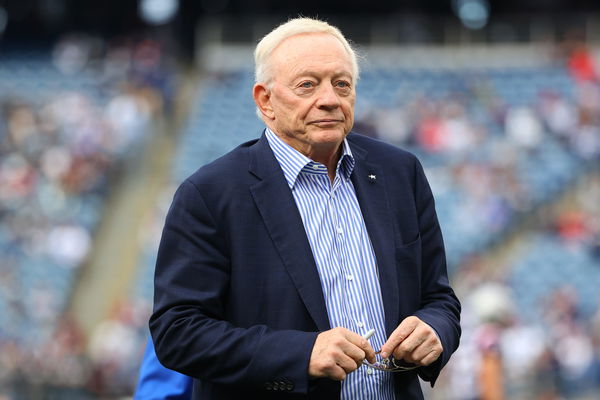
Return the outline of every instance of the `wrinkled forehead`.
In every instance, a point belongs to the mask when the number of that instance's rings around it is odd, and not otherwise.
[[[269,61],[274,73],[293,70],[300,70],[310,66],[314,68],[321,66],[325,67],[329,64],[335,63],[346,66],[350,75],[354,75],[352,59],[350,55],[340,40],[331,34],[325,33],[303,33],[288,37],[280,42],[274,49],[269,57]]]

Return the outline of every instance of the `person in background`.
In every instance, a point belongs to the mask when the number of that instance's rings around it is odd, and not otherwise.
[[[136,400],[190,400],[192,397],[192,379],[187,376],[166,368],[158,361],[151,337],[147,343],[140,369],[138,382],[133,399]]]
[[[149,324],[159,361],[167,367],[193,377],[193,399],[259,399],[423,399],[418,377],[434,384],[440,372],[458,346],[460,334],[460,304],[448,282],[444,246],[431,191],[419,162],[413,155],[388,144],[350,132],[354,121],[354,108],[359,71],[354,51],[337,28],[316,19],[296,18],[281,25],[262,39],[255,50],[256,76],[253,94],[259,116],[267,126],[260,138],[246,143],[194,173],[177,190],[165,223],[156,265],[154,308]]]

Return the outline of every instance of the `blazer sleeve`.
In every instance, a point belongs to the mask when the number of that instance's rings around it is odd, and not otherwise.
[[[227,320],[227,295],[230,279],[230,258],[227,239],[223,228],[224,224],[243,223],[242,217],[239,221],[216,221],[202,194],[193,182],[188,180],[179,187],[167,216],[159,248],[155,273],[154,311],[150,319],[150,328],[159,360],[167,367],[193,377],[217,384],[251,386],[255,389],[265,388],[271,382],[286,382],[286,390],[291,392],[306,393],[308,389],[308,363],[317,333],[292,330],[274,330],[264,325],[245,327],[236,326]],[[252,307],[252,299],[248,299],[248,307]]]
[[[440,338],[444,350],[437,361],[427,367],[419,369],[419,375],[433,386],[442,368],[449,360],[451,355],[458,347],[461,332],[460,323],[460,317],[461,305],[449,283],[447,272],[445,253],[442,234],[435,210],[434,198],[420,162],[415,159],[415,178],[414,182],[419,228],[422,243],[421,254],[421,287],[422,291],[420,309],[414,314],[434,329]]]

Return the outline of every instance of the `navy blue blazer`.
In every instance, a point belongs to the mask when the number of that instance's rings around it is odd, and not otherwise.
[[[325,303],[316,266],[300,215],[280,167],[263,133],[262,138],[245,143],[219,159],[199,169],[178,188],[167,217],[158,254],[155,276],[155,302],[150,327],[159,360],[167,367],[195,378],[193,398],[202,400],[247,398],[268,399],[339,399],[340,383],[326,379],[310,379],[307,372],[312,348],[318,332],[330,329]],[[415,315],[433,327],[440,337],[444,351],[434,364],[414,371],[395,374],[397,397],[404,399],[423,399],[416,374],[432,384],[458,345],[460,304],[448,282],[444,248],[431,191],[419,162],[412,154],[382,142],[356,134],[349,134],[348,139],[356,164],[351,177],[376,256],[383,300],[387,336],[391,333],[406,316]]]

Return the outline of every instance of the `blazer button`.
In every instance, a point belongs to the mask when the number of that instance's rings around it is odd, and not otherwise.
[[[290,384],[289,382],[286,386],[286,390],[288,391],[292,391],[294,387],[294,384],[290,382]]]
[[[273,386],[271,382],[266,382],[265,385],[265,389],[269,391],[273,390]]]

